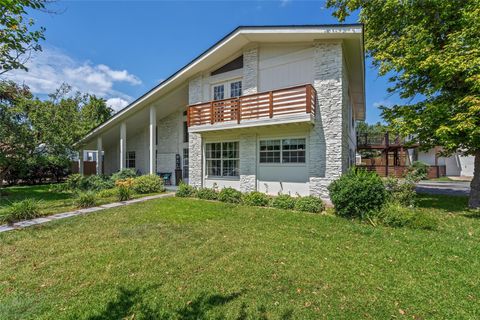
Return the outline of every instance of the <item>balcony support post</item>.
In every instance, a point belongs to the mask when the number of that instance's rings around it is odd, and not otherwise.
[[[210,104],[210,116],[211,124],[214,124],[214,108],[213,101],[211,101]]]
[[[312,86],[308,85],[306,87],[306,113],[311,113],[311,87]]]
[[[272,118],[273,116],[273,93],[271,90],[269,93],[269,117]]]
[[[241,100],[240,98],[236,101],[238,101],[237,104],[238,104],[237,107],[237,123],[239,124],[241,120]]]

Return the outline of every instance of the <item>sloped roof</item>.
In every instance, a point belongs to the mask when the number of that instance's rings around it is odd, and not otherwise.
[[[318,39],[347,39],[354,40],[360,54],[355,56],[356,60],[354,64],[357,70],[353,72],[358,78],[360,86],[357,90],[360,96],[360,118],[364,118],[365,114],[364,89],[364,73],[363,24],[319,24],[317,25],[292,25],[248,26],[239,26],[229,33],[183,67],[121,110],[109,119],[86,134],[76,145],[79,145],[121,121],[161,96],[198,73],[219,61],[219,57],[232,54],[251,42],[267,42],[310,41]]]

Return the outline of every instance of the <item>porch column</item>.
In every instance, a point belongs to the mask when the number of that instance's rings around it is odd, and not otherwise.
[[[84,158],[83,153],[84,155],[84,150],[82,149],[78,151],[79,153],[79,174],[83,176],[84,174]]]
[[[99,175],[103,174],[103,166],[102,168],[103,163],[102,150],[103,149],[102,142],[102,138],[100,135],[97,139],[97,156],[96,167],[96,171],[97,175]]]
[[[120,158],[120,162],[119,169],[122,170],[126,168],[125,163],[126,165],[126,123],[124,122],[122,122],[120,126],[120,149],[119,147],[120,153],[119,151]]]
[[[155,174],[156,165],[155,162],[156,139],[156,110],[154,106],[150,106],[149,115],[149,173],[151,174]]]

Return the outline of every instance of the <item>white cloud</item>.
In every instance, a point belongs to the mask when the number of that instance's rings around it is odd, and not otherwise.
[[[110,106],[116,110],[125,105],[133,99],[130,96],[114,89],[116,83],[126,83],[130,85],[137,85],[141,84],[141,80],[136,76],[130,73],[126,70],[115,70],[104,64],[98,64],[96,65],[89,61],[78,61],[72,58],[60,50],[55,48],[49,47],[31,57],[27,64],[28,72],[16,70],[6,73],[5,76],[13,81],[27,84],[34,94],[46,94],[53,93],[62,83],[66,83],[72,86],[73,90],[97,95],[110,101]]]
[[[394,104],[390,101],[386,100],[380,100],[382,101],[375,102],[373,103],[373,107],[378,108],[382,106],[384,106],[389,107],[393,105]]]
[[[111,98],[106,101],[107,106],[111,108],[116,112],[117,112],[127,106],[130,103],[126,100],[121,98],[116,97],[118,98]]]

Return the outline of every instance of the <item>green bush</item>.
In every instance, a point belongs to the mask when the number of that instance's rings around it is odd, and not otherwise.
[[[210,200],[217,200],[218,196],[218,191],[217,193],[214,189],[208,188],[200,188],[196,191],[196,195],[199,199]]]
[[[70,174],[65,181],[65,185],[68,190],[79,190],[81,187],[83,183],[83,176],[79,174]]]
[[[196,189],[194,187],[187,184],[183,182],[181,182],[178,187],[176,194],[177,197],[194,197],[196,193]]]
[[[264,207],[269,205],[270,201],[270,198],[264,193],[256,191],[252,191],[254,192],[250,192],[243,195],[243,203],[250,206],[260,206]]]
[[[130,168],[128,169],[124,169],[120,171],[116,172],[112,174],[110,179],[115,183],[118,180],[124,180],[128,178],[135,178],[137,175],[135,169]]]
[[[293,197],[287,194],[280,194],[272,199],[272,206],[276,208],[283,209],[287,209],[291,210],[295,208],[296,198]]]
[[[40,205],[39,201],[32,199],[25,199],[25,200],[14,202],[7,208],[6,213],[3,218],[6,222],[11,223],[21,220],[33,219],[40,216],[41,214],[39,209]]]
[[[363,170],[353,168],[336,180],[332,182],[328,188],[331,200],[335,208],[337,214],[344,217],[354,217],[363,218],[367,216],[370,212],[379,210],[386,203],[388,195],[382,180],[375,172],[370,172]]]
[[[66,180],[64,186],[65,190],[76,191],[88,191],[86,190],[94,191],[98,191],[112,188],[114,185],[113,181],[107,176],[100,175],[82,176],[78,174],[71,174]]]
[[[407,227],[415,229],[425,229],[432,230],[436,229],[438,222],[434,215],[418,210],[405,207],[398,203],[389,203],[376,213],[372,214],[373,219],[384,225],[397,228],[402,227]]]
[[[318,213],[323,212],[325,209],[325,204],[320,198],[312,196],[304,196],[306,197],[301,197],[296,200],[294,210],[307,212]]]
[[[134,180],[133,187],[132,187],[135,192],[140,194],[153,193],[161,192],[165,191],[164,183],[162,178],[156,175],[150,174],[152,175],[143,175],[135,178]]]
[[[237,203],[237,204],[242,202],[242,193],[239,191],[233,188],[229,187],[223,189],[219,192],[218,199],[219,200],[223,202],[232,203]]]
[[[118,190],[115,188],[111,188],[109,189],[105,189],[98,192],[97,195],[100,198],[108,198],[112,197],[117,196]]]
[[[82,184],[82,190],[98,191],[106,189],[109,189],[114,187],[114,183],[109,177],[101,175],[92,175],[88,177],[84,177],[84,181]]]
[[[75,199],[75,205],[80,208],[86,208],[95,206],[97,202],[96,194],[95,193],[91,191],[86,191],[88,192],[82,192],[78,193]]]
[[[117,197],[119,201],[126,201],[131,199],[132,197],[132,190],[130,187],[122,185],[118,185],[116,189],[117,189]]]
[[[409,180],[400,181],[398,178],[390,177],[384,180],[384,184],[389,195],[389,201],[398,203],[402,205],[407,206],[413,207],[415,205],[416,199],[415,183],[413,181]]]
[[[412,180],[415,182],[426,179],[428,176],[428,171],[429,165],[420,161],[414,161],[411,166],[410,166],[407,174],[406,177],[408,180]]]

